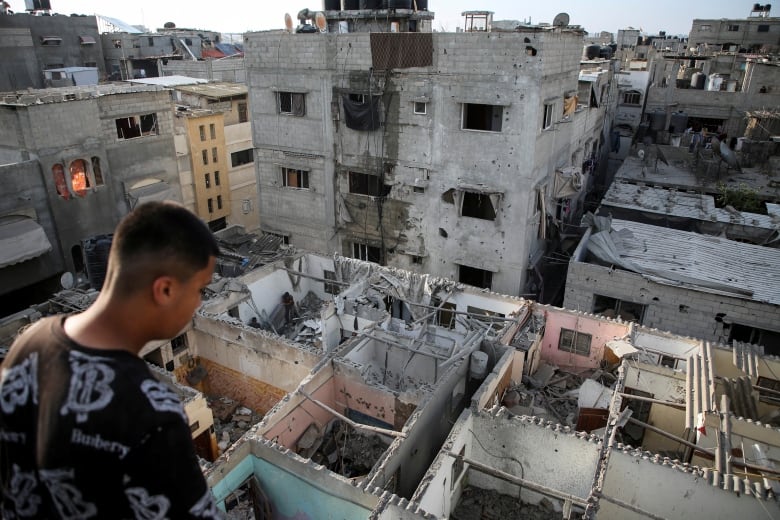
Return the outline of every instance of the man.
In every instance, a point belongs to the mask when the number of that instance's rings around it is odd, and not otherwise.
[[[218,247],[207,227],[184,207],[173,203],[153,202],[139,206],[117,226],[110,252],[105,283],[95,303],[82,313],[41,319],[26,330],[12,345],[0,371],[0,481],[2,518],[144,518],[216,518],[220,516],[198,464],[185,415],[177,394],[155,378],[138,354],[148,341],[173,338],[185,328],[201,301],[201,292],[211,280]]]

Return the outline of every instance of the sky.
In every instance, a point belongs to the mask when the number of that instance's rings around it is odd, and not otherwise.
[[[435,30],[453,31],[463,24],[462,12],[466,10],[488,10],[494,12],[494,20],[514,20],[551,23],[556,14],[563,12],[570,14],[570,24],[581,26],[590,33],[605,31],[616,33],[618,29],[634,27],[652,36],[662,29],[669,35],[688,34],[693,18],[747,18],[754,3],[741,0],[712,0],[702,3],[679,0],[658,0],[639,2],[628,0],[579,0],[575,1],[541,0],[429,0],[429,9],[436,14],[433,24]],[[284,13],[290,13],[294,20],[298,11],[304,8],[319,10],[323,5],[323,0],[271,0],[232,1],[225,4],[212,0],[51,0],[53,11],[63,14],[101,14],[120,19],[132,25],[141,24],[152,30],[162,27],[165,22],[174,22],[176,26],[231,33],[284,28]],[[7,0],[14,12],[24,12],[24,0]]]

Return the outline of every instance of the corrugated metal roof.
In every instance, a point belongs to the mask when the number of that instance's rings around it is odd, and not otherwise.
[[[715,207],[714,197],[711,195],[687,192],[621,182],[613,182],[602,201],[602,205],[706,221],[739,224],[764,229],[780,229],[780,215],[765,215],[752,213],[733,211]]]
[[[622,220],[613,220],[610,235],[616,252],[619,256],[617,263],[624,262],[634,270],[657,282],[688,287],[693,290],[718,293],[780,306],[780,250],[733,241],[727,239]]]

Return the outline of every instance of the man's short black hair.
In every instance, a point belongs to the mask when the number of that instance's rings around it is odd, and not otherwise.
[[[194,273],[207,267],[210,257],[219,255],[219,247],[213,235],[206,225],[194,214],[183,206],[173,202],[148,202],[137,207],[122,220],[115,231],[111,248],[110,259],[111,268],[116,269],[117,287],[121,292],[128,292],[134,286],[141,286],[159,276],[166,275],[173,276],[180,280],[188,280]]]

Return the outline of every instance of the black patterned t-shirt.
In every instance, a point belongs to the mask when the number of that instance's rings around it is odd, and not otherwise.
[[[155,378],[144,361],[128,352],[87,348],[72,341],[63,331],[64,315],[36,321],[11,347],[0,372],[0,482],[2,518],[61,518],[65,519],[108,518],[162,519],[167,518],[221,518],[197,462],[186,417],[178,396],[166,385]]]

